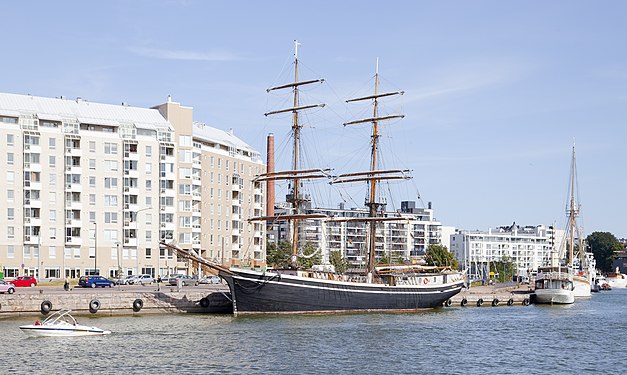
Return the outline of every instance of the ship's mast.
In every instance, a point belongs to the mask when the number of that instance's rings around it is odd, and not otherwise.
[[[255,181],[286,180],[290,181],[291,189],[285,200],[291,204],[292,210],[291,215],[279,216],[250,218],[249,221],[260,220],[272,220],[281,219],[290,220],[292,228],[292,257],[291,261],[292,265],[296,265],[299,237],[299,221],[312,217],[320,218],[320,215],[308,215],[302,213],[302,206],[308,199],[300,190],[301,180],[305,179],[320,178],[329,178],[329,170],[316,169],[300,170],[300,133],[302,126],[299,121],[299,111],[319,107],[324,107],[326,104],[319,104],[299,106],[299,86],[323,82],[323,79],[319,79],[304,81],[299,81],[299,72],[298,49],[299,44],[297,40],[294,41],[294,82],[268,89],[268,92],[281,89],[292,89],[293,93],[293,107],[285,109],[265,113],[266,116],[283,113],[292,112],[292,123],[293,149],[291,171],[277,172],[273,172],[258,176]]]
[[[569,255],[569,264],[571,269],[573,268],[574,250],[574,244],[576,224],[576,218],[580,212],[575,199],[576,171],[575,145],[573,144],[572,156],[571,165],[571,177],[570,184],[571,186],[569,207],[567,211],[569,218],[570,243],[569,250],[570,250]],[[582,253],[582,248],[578,250]]]
[[[379,124],[381,121],[399,118],[403,118],[405,115],[391,115],[379,117],[379,98],[395,95],[401,95],[405,93],[403,91],[379,94],[379,82],[378,59],[377,59],[375,75],[375,80],[374,95],[347,100],[347,102],[352,102],[366,100],[372,100],[373,104],[373,116],[371,118],[344,123],[345,126],[353,124],[366,123],[372,123],[370,168],[369,172],[355,173],[346,174],[338,176],[334,183],[339,183],[359,181],[368,181],[368,195],[365,205],[369,210],[369,227],[368,258],[366,268],[366,273],[372,273],[375,265],[376,245],[376,236],[377,222],[384,220],[378,219],[380,208],[385,206],[385,202],[377,200],[377,187],[381,180],[404,179],[408,179],[407,170],[378,170],[377,167],[378,160],[377,155],[379,151]],[[366,177],[354,178],[356,176],[364,176]]]

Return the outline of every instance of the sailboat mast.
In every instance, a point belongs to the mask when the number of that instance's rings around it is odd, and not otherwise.
[[[293,151],[292,170],[298,170],[299,166],[300,127],[298,119],[298,111],[294,110],[293,113],[293,123],[292,127],[293,133]],[[296,264],[299,234],[299,223],[297,217],[291,222],[293,223],[292,240],[292,264]],[[296,176],[293,180],[293,198],[292,203],[293,211],[293,215],[297,215],[300,213],[299,188],[299,180]],[[298,82],[298,46],[299,44],[296,39],[294,42],[295,46],[294,60],[295,62],[295,71],[294,82]],[[293,108],[298,107],[298,100],[299,88],[295,84],[293,91]]]
[[[375,78],[375,84],[373,104],[373,117],[375,120],[373,121],[371,145],[371,172],[377,171],[377,152],[379,135],[378,134],[378,121],[376,120],[378,116],[378,98],[377,98],[379,87],[378,58],[377,58]],[[367,272],[372,272],[375,264],[376,246],[376,221],[370,221],[370,232],[368,254]],[[369,216],[374,218],[377,214],[376,194],[377,180],[373,178],[370,183]]]
[[[569,264],[572,270],[573,267],[574,247],[574,236],[576,221],[577,211],[575,199],[575,176],[576,172],[575,167],[575,145],[573,145],[573,148],[571,164],[571,182],[570,180],[571,188],[569,216],[570,243]]]

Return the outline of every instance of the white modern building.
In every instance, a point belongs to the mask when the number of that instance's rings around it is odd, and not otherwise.
[[[263,228],[250,228],[242,223],[241,214],[263,210],[263,191],[261,185],[250,183],[252,174],[265,171],[260,155],[233,134],[192,122],[192,108],[170,101],[151,109],[89,102],[81,99],[47,98],[26,95],[0,94],[0,162],[4,166],[0,183],[0,270],[7,277],[30,275],[46,278],[76,277],[96,273],[107,275],[147,273],[152,275],[172,273],[194,273],[192,266],[160,246],[162,240],[229,264],[245,263],[257,266],[265,260]]]
[[[563,230],[555,229],[551,226],[540,225],[536,226],[519,226],[514,223],[513,225],[499,227],[494,230],[490,228],[487,232],[479,231],[459,230],[451,236],[451,250],[463,269],[467,269],[472,280],[487,280],[491,270],[494,271],[495,262],[500,262],[506,256],[517,265],[518,275],[527,276],[531,271],[535,271],[540,266],[549,262],[553,253],[563,241],[565,234]]]
[[[301,241],[310,243],[321,252],[323,263],[328,263],[330,251],[340,251],[343,257],[355,265],[364,265],[367,259],[367,236],[369,229],[368,223],[358,220],[368,218],[368,210],[364,208],[353,208],[347,209],[340,205],[338,209],[322,208],[311,208],[307,210],[307,214],[321,214],[326,218],[302,220],[301,228],[304,232],[304,237]],[[429,244],[441,244],[441,223],[435,220],[432,208],[415,208],[415,202],[405,200],[401,205],[401,210],[397,212],[386,212],[383,216],[387,219],[377,224],[376,245],[376,256],[378,260],[383,257],[394,260],[401,258],[406,261],[419,261]],[[269,224],[269,242],[291,239],[290,229],[287,221],[278,220]],[[275,214],[287,213],[290,207],[278,204],[275,209]],[[398,220],[389,220],[393,218],[398,218]]]

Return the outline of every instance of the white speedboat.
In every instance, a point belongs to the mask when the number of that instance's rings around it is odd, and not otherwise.
[[[35,336],[48,336],[63,337],[80,336],[103,335],[110,334],[110,331],[106,331],[96,327],[83,325],[79,324],[74,317],[70,314],[71,310],[60,310],[51,315],[42,322],[36,320],[34,324],[19,326],[20,329],[27,334]]]

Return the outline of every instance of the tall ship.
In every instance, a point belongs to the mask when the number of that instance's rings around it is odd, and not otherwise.
[[[568,216],[567,223],[566,244],[561,244],[560,249],[568,248],[568,265],[562,265],[563,258],[566,256],[565,251],[560,251],[559,259],[552,257],[551,264],[539,268],[535,286],[536,303],[567,304],[573,303],[576,297],[590,297],[595,285],[596,272],[595,261],[592,253],[586,251],[583,236],[577,224],[577,220],[580,210],[576,192],[577,181],[575,148],[573,144],[569,183],[569,197],[566,210]]]
[[[290,113],[292,146],[291,170],[271,172],[256,177],[256,181],[270,181],[285,180],[290,184],[286,199],[290,206],[288,215],[256,217],[250,220],[286,220],[290,222],[291,240],[291,266],[284,269],[259,271],[234,267],[219,270],[219,274],[227,283],[230,289],[234,314],[285,313],[317,313],[391,311],[413,311],[438,307],[450,298],[460,292],[464,283],[464,275],[460,272],[446,268],[411,265],[377,265],[375,255],[378,224],[389,218],[382,215],[385,202],[378,199],[379,184],[383,181],[409,179],[408,170],[385,170],[378,168],[380,122],[405,117],[400,115],[380,116],[378,112],[379,99],[402,94],[402,92],[379,93],[379,76],[377,63],[374,94],[350,100],[346,102],[370,101],[373,106],[372,117],[348,122],[343,125],[372,124],[369,171],[349,173],[333,176],[330,170],[317,168],[302,168],[301,163],[301,112],[325,106],[322,104],[305,104],[300,101],[299,93],[302,87],[323,81],[319,79],[309,80],[299,80],[298,42],[295,42],[294,59],[294,81],[267,90],[292,90],[291,107],[266,113],[266,116],[283,113]],[[367,221],[367,263],[361,272],[349,275],[337,272],[330,268],[304,268],[299,266],[298,257],[303,254],[301,238],[304,226],[311,218],[333,221]],[[365,204],[369,215],[364,218],[337,218],[319,214],[309,214],[305,208],[310,205],[310,196],[306,192],[305,185],[314,179],[328,179],[332,184],[365,183],[369,186]]]

